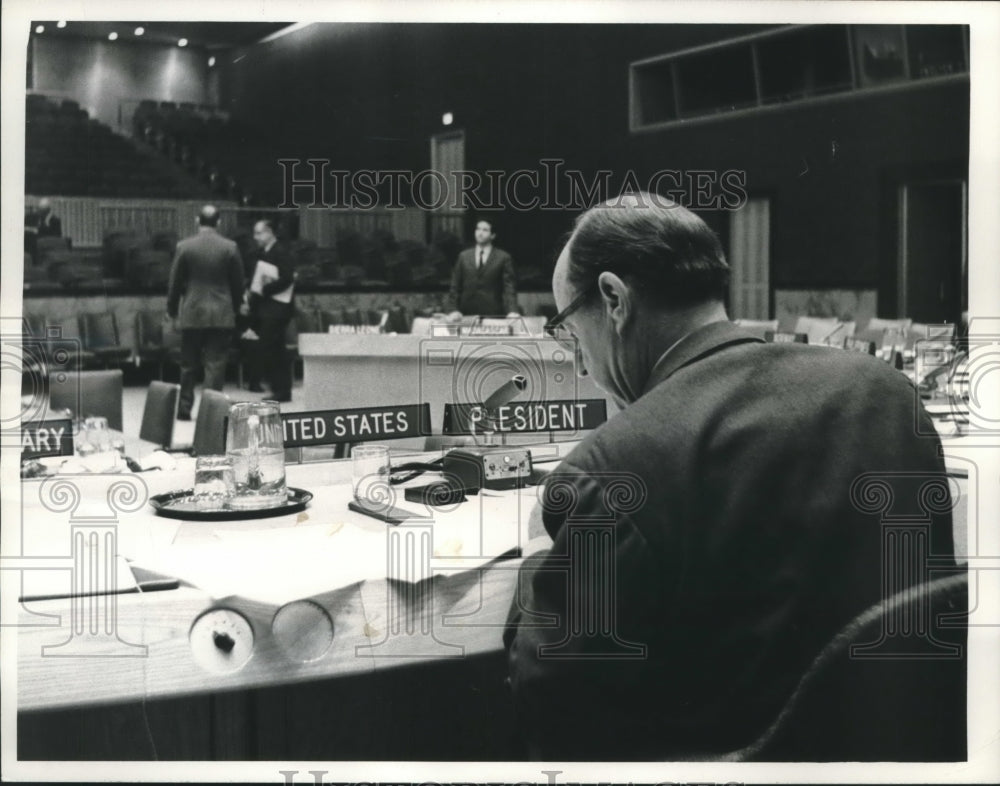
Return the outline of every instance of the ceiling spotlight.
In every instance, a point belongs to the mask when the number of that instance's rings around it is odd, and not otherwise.
[[[113,31],[109,33],[108,38],[111,42],[117,40],[118,36],[117,32]]]
[[[180,38],[178,42],[178,46],[181,47],[186,47],[188,44],[188,39],[184,38]]]
[[[144,27],[139,26],[135,28],[134,33],[135,36],[140,36],[144,35],[145,31]]]
[[[215,56],[210,56],[207,61],[209,67],[214,67],[216,60]]]
[[[40,34],[44,33],[45,28],[44,25],[37,25],[35,29],[35,34]]]
[[[442,115],[442,124],[447,126],[453,124],[453,115],[451,112],[447,112]]]
[[[67,21],[58,21],[56,25],[59,29],[65,28],[67,23],[65,22]]]

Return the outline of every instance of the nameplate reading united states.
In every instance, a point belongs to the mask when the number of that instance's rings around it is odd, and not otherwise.
[[[607,402],[603,399],[583,399],[512,403],[487,411],[480,405],[461,403],[444,405],[443,433],[447,435],[478,433],[489,431],[508,433],[524,433],[554,431],[574,431],[595,429],[607,420]]]
[[[21,459],[30,459],[48,456],[73,456],[74,450],[72,423],[70,419],[58,419],[23,424],[21,442],[22,450]]]
[[[422,404],[319,411],[285,413],[281,415],[285,448],[314,446],[424,436],[430,433],[430,406]]]

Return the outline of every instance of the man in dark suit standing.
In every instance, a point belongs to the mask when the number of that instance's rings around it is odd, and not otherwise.
[[[450,291],[448,297],[449,307],[453,309],[452,317],[467,315],[497,316],[505,314],[510,317],[518,316],[515,274],[511,255],[493,245],[495,235],[491,220],[479,220],[475,229],[475,247],[461,251],[453,271]]]
[[[256,266],[251,285],[250,304],[251,316],[259,337],[258,345],[261,374],[270,385],[273,399],[279,402],[290,402],[292,382],[290,365],[286,344],[286,331],[293,314],[294,262],[288,249],[276,236],[272,219],[263,219],[256,222],[254,229],[254,239],[259,247],[258,264],[264,263],[260,272]]]
[[[207,205],[200,211],[198,234],[178,242],[170,274],[167,302],[168,316],[178,320],[182,338],[181,353],[181,388],[177,419],[190,420],[194,397],[195,376],[199,365],[204,368],[204,387],[221,391],[224,383],[227,354],[232,344],[236,314],[241,306],[243,291],[243,267],[236,244],[218,233],[219,214],[215,206]]]
[[[881,521],[857,500],[857,483],[873,475],[883,482],[895,516],[927,521],[927,557],[939,565],[955,564],[950,506],[925,503],[925,483],[949,497],[939,442],[927,414],[904,376],[868,355],[797,344],[769,344],[729,323],[724,306],[729,274],[718,239],[699,217],[655,195],[634,193],[582,214],[556,264],[552,287],[559,312],[545,330],[577,355],[582,370],[624,407],[580,443],[547,478],[539,509],[552,549],[526,559],[504,638],[517,714],[533,756],[547,760],[686,760],[724,757],[749,746],[773,723],[817,654],[848,622],[880,601],[887,575],[895,577],[897,591],[927,579],[928,563],[888,549]]]
[[[32,255],[34,264],[38,264],[37,253],[37,242],[39,238],[48,237],[62,237],[61,219],[52,212],[51,201],[46,196],[39,200],[36,212],[28,216],[25,225],[25,250]]]

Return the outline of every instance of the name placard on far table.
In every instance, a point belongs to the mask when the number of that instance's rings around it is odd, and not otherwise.
[[[800,333],[776,331],[765,331],[765,341],[772,343],[808,343],[808,335],[804,333]]]
[[[72,422],[69,418],[26,423],[22,424],[21,435],[22,459],[31,459],[50,456],[72,456],[74,452],[74,446]]]
[[[428,403],[420,404],[318,411],[281,413],[285,448],[290,448],[372,441],[377,440],[424,436],[430,433],[430,408]]]
[[[580,399],[513,403],[502,406],[486,414],[481,405],[462,403],[445,405],[442,432],[447,435],[458,435],[487,430],[503,433],[525,433],[555,431],[577,431],[597,428],[607,420],[607,402],[603,399]]]
[[[846,337],[843,344],[843,348],[849,351],[857,352],[867,354],[874,356],[876,353],[876,347],[874,342],[850,337]]]

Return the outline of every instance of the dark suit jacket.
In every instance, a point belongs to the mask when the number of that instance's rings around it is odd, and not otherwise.
[[[50,212],[47,216],[36,220],[37,233],[38,237],[62,237],[61,219]]]
[[[555,542],[550,552],[525,564],[505,638],[518,719],[537,755],[549,759],[609,759],[646,760],[712,756],[748,745],[771,723],[816,654],[851,619],[881,599],[883,533],[879,518],[852,502],[852,483],[865,472],[918,473],[921,478],[889,477],[895,496],[893,513],[920,512],[919,485],[929,474],[944,478],[937,437],[916,437],[916,420],[931,434],[935,432],[906,378],[874,358],[850,352],[793,344],[767,344],[723,321],[686,336],[657,366],[642,396],[582,441],[548,478],[544,525]],[[600,601],[601,582],[569,583],[564,563],[572,543],[586,544],[580,517],[613,517],[613,555],[600,568],[609,601]],[[931,552],[953,557],[950,511],[931,515]],[[600,609],[596,621],[576,617],[583,636],[567,631],[568,582],[576,602]],[[528,627],[526,610],[557,615],[557,627]],[[563,646],[547,653],[538,648],[563,642]],[[617,639],[597,633],[611,627]]]
[[[493,247],[482,270],[477,267],[476,258],[477,249],[474,247],[461,251],[453,271],[448,305],[467,315],[497,316],[517,311],[516,280],[511,256],[500,248]]]
[[[243,287],[243,267],[236,244],[220,235],[214,228],[201,227],[197,235],[184,239],[178,243],[171,270],[167,301],[168,314],[179,319],[179,328],[234,327],[236,314],[242,301]]]
[[[268,251],[258,250],[254,259],[254,269],[258,260],[268,262],[277,267],[279,276],[276,280],[264,285],[262,295],[251,295],[251,309],[256,317],[264,319],[282,319],[290,317],[294,308],[294,293],[291,301],[287,304],[274,300],[271,296],[281,292],[286,289],[294,282],[294,260],[287,246],[282,241],[276,241]]]

